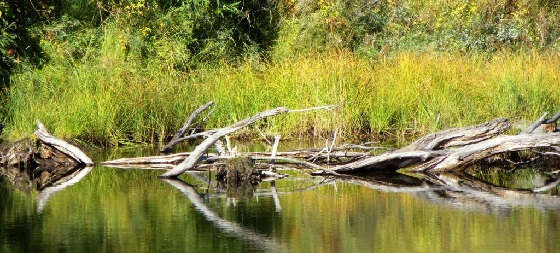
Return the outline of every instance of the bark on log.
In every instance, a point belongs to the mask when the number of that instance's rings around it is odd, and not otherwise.
[[[492,121],[474,126],[450,129],[426,135],[418,140],[407,146],[396,151],[388,152],[372,157],[364,158],[354,162],[335,167],[332,171],[338,173],[347,173],[358,172],[368,170],[395,170],[432,159],[453,152],[448,148],[469,145],[474,145],[504,132],[510,127],[510,123],[507,119],[499,118]]]
[[[225,128],[219,129],[198,145],[187,159],[179,164],[173,169],[159,176],[161,177],[175,177],[194,167],[200,160],[203,155],[216,141],[225,136],[233,133],[261,119],[281,114],[292,112],[302,112],[323,109],[330,109],[335,106],[323,106],[321,107],[317,107],[297,110],[293,110],[283,107],[279,107],[271,110],[260,112],[253,116],[245,119]]]
[[[420,162],[424,162],[435,157],[439,157],[449,151],[419,151],[398,151],[386,153],[379,155],[362,159],[358,161],[338,166],[331,170],[337,173],[345,173],[358,172],[370,170],[392,170],[394,171]]]
[[[78,148],[60,139],[58,139],[49,134],[46,128],[41,122],[37,120],[37,125],[38,129],[35,133],[39,139],[39,140],[48,145],[65,154],[79,163],[85,166],[93,166],[94,164],[92,160],[84,153]]]
[[[507,135],[501,136],[475,144],[463,147],[433,159],[414,168],[415,171],[421,171],[440,172],[456,170],[461,170],[474,163],[489,157],[508,152],[528,150],[560,148],[560,133],[545,133],[543,134],[524,134],[511,136]]]
[[[427,150],[439,150],[451,147],[455,147],[473,144],[496,136],[506,131],[511,125],[508,119],[503,118],[499,118],[492,121],[473,126],[449,129],[426,135],[416,141],[405,147],[400,149],[400,151]]]

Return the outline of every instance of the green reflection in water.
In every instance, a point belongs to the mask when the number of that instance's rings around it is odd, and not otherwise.
[[[484,181],[496,186],[515,189],[530,190],[552,184],[558,180],[558,175],[542,172],[545,171],[556,170],[559,168],[546,168],[548,169],[525,167],[527,168],[511,169],[510,170],[497,167],[491,167],[485,168],[477,167],[469,169],[468,173],[477,179]],[[560,191],[560,185],[550,188],[550,193],[553,195],[559,195]]]
[[[4,180],[0,184],[0,251],[43,251],[52,252],[65,251],[188,252],[239,252],[272,250],[251,239],[268,240],[279,245],[280,250],[286,252],[540,252],[553,252],[560,249],[560,211],[535,208],[509,208],[501,212],[487,212],[483,209],[463,209],[450,202],[432,200],[439,191],[402,193],[385,192],[342,181],[327,181],[315,187],[321,180],[298,175],[275,182],[281,206],[279,211],[269,191],[271,183],[262,183],[251,198],[232,199],[214,189],[207,189],[206,174],[187,175],[182,178],[187,186],[192,185],[202,199],[204,205],[222,220],[236,224],[242,231],[230,231],[219,226],[218,222],[209,220],[179,189],[157,178],[159,171],[124,170],[96,167],[81,181],[51,196],[41,213],[37,209],[37,193],[24,193],[14,189]]]

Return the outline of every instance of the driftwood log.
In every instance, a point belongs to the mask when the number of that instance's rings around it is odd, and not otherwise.
[[[185,139],[181,139],[185,133],[187,131],[194,121],[198,116],[200,114],[211,106],[215,102],[211,101],[204,105],[203,105],[194,111],[184,123],[182,127],[178,130],[169,142],[168,144],[163,147],[160,151],[165,153],[170,152],[173,147],[182,141],[187,140]]]
[[[86,167],[93,165],[93,161],[77,147],[70,144],[63,140],[53,137],[47,130],[41,122],[37,121],[37,125],[38,129],[35,133],[39,139],[35,142],[28,139],[8,144],[0,148],[0,173],[6,176],[16,187],[26,190],[31,190],[34,188],[41,190],[47,187],[59,185],[71,180],[81,170]]]
[[[325,106],[295,110],[291,110],[285,107],[280,107],[266,111],[260,112],[255,115],[240,121],[230,126],[215,130],[215,132],[211,134],[195,148],[193,152],[186,159],[171,170],[164,173],[159,177],[176,177],[188,170],[194,168],[208,149],[220,139],[258,121],[258,120],[274,116],[279,114],[283,114],[297,112],[302,112],[315,110],[330,109],[334,108],[334,106],[331,105]]]
[[[101,163],[108,166],[163,168],[169,169],[160,177],[175,177],[189,170],[194,170],[213,163],[220,162],[241,156],[267,164],[282,163],[314,170],[311,175],[330,175],[339,176],[370,171],[395,171],[402,168],[409,168],[414,171],[420,171],[438,173],[448,171],[461,171],[476,163],[506,154],[526,151],[537,152],[543,157],[555,157],[560,159],[560,133],[556,133],[556,122],[560,117],[560,112],[548,119],[546,113],[517,135],[504,135],[511,127],[511,122],[503,117],[478,125],[448,129],[429,134],[402,148],[375,155],[369,153],[378,147],[349,144],[334,148],[337,132],[336,130],[332,143],[327,142],[323,149],[284,151],[277,151],[277,140],[272,153],[264,152],[251,152],[240,154],[232,150],[227,136],[261,119],[281,114],[334,108],[332,105],[298,110],[292,110],[282,107],[262,112],[224,128],[207,130],[199,133],[183,136],[185,131],[197,115],[213,104],[209,103],[202,106],[191,115],[164,150],[172,143],[182,139],[205,138],[192,152],[174,154],[174,155],[118,159]],[[212,145],[216,145],[217,154],[207,152]],[[221,140],[223,137],[227,143],[227,153]]]
[[[450,129],[426,135],[409,145],[398,150],[384,153],[376,156],[364,158],[354,162],[335,167],[332,171],[338,173],[348,173],[372,170],[395,170],[416,164],[426,162],[432,159],[452,152],[450,148],[473,145],[480,142],[487,140],[506,131],[510,126],[509,120],[502,118],[485,123],[474,126]]]

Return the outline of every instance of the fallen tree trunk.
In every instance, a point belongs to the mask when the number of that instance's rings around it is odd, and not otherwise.
[[[270,110],[261,112],[251,117],[247,118],[232,125],[231,126],[216,130],[216,132],[212,134],[195,148],[190,156],[171,170],[159,176],[162,177],[175,177],[194,167],[200,160],[204,153],[221,138],[225,136],[233,133],[261,119],[281,114],[293,112],[301,112],[313,110],[326,109],[330,109],[335,106],[323,106],[321,107],[317,107],[298,110],[291,110],[284,107],[280,107]]]
[[[49,134],[43,124],[39,121],[37,121],[37,125],[38,129],[35,133],[39,139],[41,141],[47,145],[51,146],[55,149],[65,154],[79,163],[85,166],[93,166],[94,164],[92,160],[84,153],[77,147],[70,144],[63,140],[56,138]]]
[[[429,134],[421,138],[398,151],[428,150],[439,150],[454,147],[458,147],[472,144],[480,142],[501,134],[510,128],[511,125],[508,119],[503,118],[499,118],[492,121],[473,126],[449,129],[440,131],[435,133]]]
[[[451,152],[449,148],[453,147],[466,146],[475,144],[491,138],[506,131],[510,126],[509,120],[502,118],[485,123],[474,126],[464,127],[445,130],[427,135],[407,146],[398,150],[381,154],[376,156],[364,158],[354,162],[335,167],[332,171],[338,173],[350,173],[368,170],[395,170],[422,162],[426,162],[434,158],[439,157]]]
[[[146,165],[169,164],[177,164],[189,157],[193,152],[183,152],[169,155],[143,157],[123,158],[102,162],[101,165],[110,166],[128,165],[130,167],[136,165]],[[292,151],[276,152],[276,156],[272,157],[272,152],[251,152],[243,153],[243,156],[252,157],[268,157],[272,160],[276,160],[289,158],[296,159],[304,159],[306,160],[313,157],[319,158],[324,160],[319,160],[319,164],[327,158],[326,154],[317,156],[315,152],[302,150],[298,151]],[[338,151],[330,153],[330,157],[336,159],[355,159],[364,157],[369,154],[366,152]],[[231,157],[221,155],[214,153],[206,153],[204,157],[209,157],[219,159],[227,159]]]
[[[315,170],[311,175],[330,175],[339,176],[366,171],[379,170],[395,171],[402,168],[414,166],[412,170],[438,172],[457,170],[462,170],[475,163],[501,154],[522,151],[549,151],[554,148],[560,150],[560,134],[552,133],[545,133],[533,134],[534,130],[545,124],[555,124],[560,116],[558,112],[552,119],[546,119],[546,113],[520,134],[515,136],[501,135],[511,127],[510,122],[504,118],[499,118],[492,121],[477,125],[444,130],[424,136],[411,144],[400,149],[372,156],[367,152],[352,151],[356,149],[371,150],[372,147],[360,145],[345,145],[335,148],[334,143],[321,150],[315,149],[278,152],[250,152],[238,155],[255,160],[269,161],[269,163],[282,162]],[[199,163],[211,163],[222,160],[226,160],[239,156],[229,151],[222,154],[207,154],[208,149],[222,138],[228,135],[261,119],[280,114],[332,108],[332,106],[325,106],[298,110],[292,110],[282,107],[262,112],[224,128],[211,130],[196,134],[196,137],[206,136],[205,140],[195,148],[193,152],[161,156],[119,159],[102,163],[105,165],[120,166],[177,164],[174,168],[164,173],[160,177],[175,177],[188,170],[195,169]],[[322,165],[329,164],[331,158],[338,160],[337,165],[332,169],[325,169]],[[554,156],[560,158],[560,153],[554,152],[544,152],[543,156]],[[181,138],[191,138],[187,136]],[[321,154],[326,150],[326,154]]]
[[[524,134],[511,136],[507,135],[501,136],[475,144],[466,146],[435,158],[414,168],[415,171],[421,171],[440,172],[456,170],[461,170],[474,163],[493,156],[504,153],[528,150],[534,150],[560,148],[560,133],[546,133],[544,134]]]
[[[78,148],[60,139],[58,139],[50,135],[42,123],[37,121],[38,130],[35,132],[38,138],[36,142],[26,139],[0,147],[0,173],[4,175],[17,187],[21,189],[28,190],[35,188],[39,190],[49,186],[55,186],[70,180],[77,174],[77,172],[85,167],[93,165],[93,161]]]

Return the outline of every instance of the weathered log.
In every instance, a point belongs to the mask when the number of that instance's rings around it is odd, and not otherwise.
[[[119,166],[124,166],[127,168],[133,168],[134,166],[147,165],[153,165],[157,168],[159,164],[171,165],[175,165],[186,159],[193,152],[184,152],[168,155],[143,157],[123,158],[102,162],[101,165],[112,167]],[[298,150],[300,151],[278,151],[274,157],[270,158],[272,156],[272,152],[251,152],[243,153],[242,156],[253,157],[264,157],[268,156],[272,161],[281,160],[285,158],[302,159],[308,159],[314,156],[314,151]],[[350,159],[350,160],[364,157],[369,154],[365,152],[339,151],[329,153],[331,158],[340,159]],[[227,156],[214,153],[206,153],[204,157],[213,158],[212,161],[226,159],[230,158]],[[317,158],[326,159],[326,155],[322,155]],[[319,160],[319,164],[323,160]]]
[[[6,176],[16,187],[26,190],[31,190],[34,188],[39,190],[64,183],[70,180],[86,166],[90,166],[94,164],[89,157],[76,147],[62,140],[56,138],[49,134],[43,124],[37,121],[38,129],[36,133],[39,139],[35,142],[28,139],[5,145],[0,148],[0,173]]]
[[[337,173],[343,173],[358,172],[370,170],[390,170],[394,171],[420,162],[424,162],[435,157],[438,157],[448,152],[440,150],[434,151],[398,151],[386,153],[371,157],[365,158],[355,162],[338,166],[331,170]]]
[[[469,145],[473,145],[493,137],[506,131],[510,126],[509,120],[503,118],[499,118],[492,121],[474,126],[450,129],[441,131],[427,135],[407,146],[396,151],[388,152],[372,157],[363,158],[357,161],[335,167],[332,171],[338,173],[350,173],[368,170],[395,170],[432,159],[446,154],[451,153],[450,147],[455,147]]]
[[[468,145],[483,141],[498,135],[509,129],[511,125],[508,119],[503,118],[499,118],[492,121],[473,126],[449,129],[426,135],[416,141],[398,151],[434,150],[439,150],[451,147],[455,147]]]
[[[203,105],[194,111],[192,113],[189,117],[184,123],[182,127],[179,129],[168,143],[168,144],[164,146],[161,150],[161,152],[165,152],[166,153],[170,151],[174,146],[182,141],[183,140],[179,140],[184,134],[196,118],[201,113],[209,107],[215,102],[211,101]]]
[[[461,170],[479,161],[499,154],[518,151],[556,148],[560,147],[560,133],[546,133],[542,134],[538,134],[504,135],[475,144],[470,145],[454,150],[417,166],[412,170],[419,171],[424,171],[439,172],[455,170]]]
[[[92,160],[84,153],[78,148],[60,139],[58,139],[49,134],[46,128],[41,122],[37,120],[37,125],[38,129],[35,133],[39,139],[39,140],[48,145],[65,154],[79,163],[85,166],[93,166],[94,164]]]
[[[121,158],[109,161],[102,162],[101,165],[107,165],[111,166],[116,165],[139,165],[154,164],[152,165],[161,164],[176,164],[186,159],[192,152],[183,152],[169,155],[157,156],[140,157],[130,158]],[[208,154],[212,156],[214,154]]]
[[[260,112],[253,116],[245,119],[227,127],[219,129],[197,146],[189,157],[179,164],[173,169],[161,175],[161,177],[175,177],[194,167],[200,160],[203,155],[216,141],[225,136],[233,133],[261,119],[281,114],[293,112],[301,112],[313,110],[326,109],[330,109],[335,106],[324,106],[322,107],[317,107],[305,109],[293,110],[283,107],[279,107],[271,110]]]

